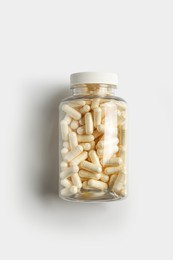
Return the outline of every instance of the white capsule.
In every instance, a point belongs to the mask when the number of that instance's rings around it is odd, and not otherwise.
[[[61,170],[63,171],[67,169],[68,167],[68,163],[63,161],[60,163]]]
[[[79,172],[79,176],[85,178],[90,179],[88,178],[96,179],[96,180],[100,179],[101,175],[100,173],[94,173],[84,170],[80,170]]]
[[[94,98],[96,99],[93,99],[91,106],[92,109],[94,110],[94,109],[99,107],[100,101],[100,99],[98,98]]]
[[[82,146],[85,151],[89,151],[91,148],[91,144],[89,143],[81,143],[80,145]]]
[[[72,120],[71,124],[70,125],[70,126],[72,130],[76,130],[79,126],[79,122],[76,120]]]
[[[102,120],[101,114],[102,116],[102,111],[100,107],[96,108],[94,110],[94,126],[96,127],[101,124],[101,118]]]
[[[61,185],[67,188],[68,188],[72,186],[72,182],[70,180],[66,179],[62,179],[60,183],[61,183]]]
[[[61,120],[60,124],[61,130],[61,134],[62,138],[64,141],[68,141],[68,136],[69,132],[68,128],[68,124],[66,120]]]
[[[102,167],[100,165],[88,162],[89,161],[84,161],[80,163],[80,167],[86,170],[99,173],[102,171]]]
[[[93,190],[95,189],[88,186],[88,182],[86,181],[85,180],[82,184],[82,188],[85,190]]]
[[[65,156],[68,152],[68,149],[67,148],[62,148],[61,150],[61,154],[64,161]]]
[[[90,111],[90,106],[89,105],[85,105],[80,109],[80,113],[83,114],[84,114]]]
[[[109,181],[109,176],[105,174],[101,173],[101,179],[100,177],[101,181],[105,182],[105,183]]]
[[[96,165],[99,165],[100,167],[100,162],[98,157],[95,151],[93,150],[92,149],[89,153],[89,157],[90,157],[92,163]]]
[[[109,186],[109,190],[112,191],[115,181],[118,175],[119,174],[114,174],[110,176]]]
[[[80,178],[78,174],[79,173],[74,173],[74,175],[73,173],[71,177],[73,185],[75,186],[79,189],[82,187],[82,183]]]
[[[82,135],[86,133],[85,130],[85,126],[83,126],[85,125],[81,126],[77,129],[77,133],[80,135]]]
[[[119,192],[125,184],[125,180],[126,178],[124,173],[122,172],[120,172],[117,177],[114,184],[112,189],[116,192]]]
[[[77,165],[88,158],[88,152],[84,151],[86,152],[83,152],[72,160],[71,159],[70,165]]]
[[[75,186],[70,186],[72,187],[62,189],[60,193],[61,193],[62,196],[68,197],[68,196],[76,194],[78,192],[78,188]]]
[[[66,115],[65,114],[64,120],[67,121],[68,125],[71,123],[72,119],[70,116]]]
[[[101,125],[97,125],[97,131],[103,133],[104,133],[105,126],[103,125],[105,124],[99,124]]]
[[[105,166],[118,166],[122,164],[122,162],[123,162],[121,157],[113,157],[107,160],[105,159],[101,159],[101,164]]]
[[[71,166],[63,171],[63,172],[60,173],[60,178],[63,179],[67,178],[73,174],[73,173],[77,173],[79,171],[79,167],[77,165],[73,165]]]
[[[62,107],[62,109],[64,112],[75,120],[79,120],[81,117],[81,113],[76,110],[68,105],[66,104],[65,103]]]
[[[117,173],[118,172],[122,170],[122,166],[120,165],[121,166],[111,167],[106,167],[104,171],[104,173],[108,175]]]
[[[111,147],[112,149],[112,146],[117,146],[117,145],[119,141],[119,139],[117,138],[110,138],[112,139],[105,140],[101,140],[97,143],[97,147],[100,149],[102,149],[106,147],[108,148]],[[117,151],[118,151],[116,147],[115,149]]]
[[[92,116],[90,112],[89,112],[85,114],[85,131],[87,135],[88,133],[88,135],[93,133],[93,123]]]
[[[69,132],[69,141],[71,150],[72,150],[77,146],[78,146],[77,134],[75,132],[71,132],[70,134]]]
[[[81,125],[84,125],[85,124],[85,120],[84,115],[79,121],[80,126]]]
[[[91,178],[88,182],[88,186],[93,187],[91,188],[95,188],[101,190],[106,190],[108,188],[107,184],[101,181],[96,180],[92,179]]]
[[[68,162],[72,161],[72,160],[80,154],[82,153],[83,149],[83,147],[79,145],[77,146],[72,150],[67,153],[64,157],[64,160]]]
[[[63,147],[68,149],[69,151],[70,147],[69,142],[65,141],[64,143],[63,141]]]
[[[78,142],[90,142],[94,141],[94,136],[92,135],[78,135],[77,138],[78,138]]]

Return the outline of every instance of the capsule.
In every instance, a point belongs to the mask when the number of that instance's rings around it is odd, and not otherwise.
[[[64,120],[67,121],[68,125],[71,123],[72,119],[70,116],[66,115],[65,114]]]
[[[95,188],[101,190],[106,190],[108,187],[109,186],[105,183],[104,182],[92,179],[91,178],[88,182],[88,186],[93,187],[91,188]]]
[[[105,148],[103,147],[107,147],[112,146],[110,147],[114,146],[118,146],[117,145],[119,141],[119,139],[117,138],[112,138],[109,140],[101,140],[97,143],[97,147],[101,149]],[[117,149],[117,148],[115,150],[119,151]]]
[[[93,123],[92,116],[90,112],[89,112],[85,114],[85,130],[86,134],[90,135],[91,134],[93,133]]]
[[[99,106],[98,108],[95,108],[94,111],[94,127],[96,127],[101,124],[102,114],[102,110]]]
[[[117,177],[114,184],[112,189],[116,192],[119,192],[122,188],[125,183],[125,174],[122,172],[120,172]]]
[[[85,180],[82,184],[82,188],[85,190],[93,190],[95,189],[88,186],[88,182],[86,181]]]
[[[85,105],[80,109],[80,113],[83,114],[84,114],[90,111],[90,106],[89,105]]]
[[[66,104],[65,103],[62,107],[62,110],[68,115],[75,120],[79,120],[81,117],[81,113],[76,110],[68,105]]]
[[[64,159],[69,150],[67,148],[63,148],[61,150],[61,154],[64,161]]]
[[[73,174],[73,173],[77,173],[79,171],[79,167],[75,165],[73,165],[71,166],[62,172],[60,174],[60,178],[63,179],[67,178]]]
[[[61,170],[63,171],[68,168],[68,163],[63,161],[60,163]]]
[[[84,161],[80,163],[80,167],[86,170],[94,172],[99,173],[102,171],[102,167],[100,165],[88,162],[89,161]]]
[[[71,124],[70,125],[70,126],[72,130],[76,130],[79,126],[79,122],[76,120],[72,120]]]
[[[68,188],[72,186],[72,182],[70,180],[66,179],[62,179],[60,183],[62,183],[60,184],[66,188]]]
[[[78,141],[79,142],[85,142],[83,143],[87,142],[90,142],[94,141],[94,136],[92,135],[77,135]]]
[[[120,144],[121,146],[125,146],[126,144],[126,128],[123,126],[121,126],[120,129]]]
[[[105,124],[101,124],[97,125],[97,131],[103,133],[104,133],[105,126],[103,125]]]
[[[81,126],[77,129],[77,133],[80,135],[86,134],[85,129],[85,125],[82,126]]]
[[[70,103],[71,106],[74,107],[80,107],[85,105],[86,103],[86,101],[82,100],[75,100],[75,101]]]
[[[109,181],[109,176],[103,173],[101,173],[101,179],[100,177],[101,181],[102,181],[106,183]]]
[[[92,109],[94,110],[94,109],[99,107],[100,101],[100,99],[98,98],[94,98],[96,99],[93,99],[91,106]]]
[[[73,150],[77,145],[78,147],[78,142],[76,133],[75,132],[71,132],[70,134],[69,132],[69,141],[71,150]]]
[[[94,173],[84,170],[80,170],[79,172],[79,176],[85,178],[90,179],[90,178],[98,180],[99,178],[100,180],[101,174],[99,173]]]
[[[115,181],[118,175],[117,173],[115,174],[114,174],[110,176],[109,185],[109,190],[112,191]]]
[[[92,149],[89,153],[89,158],[90,156],[91,161],[93,164],[101,166],[100,163],[99,159],[95,151],[93,150]]]
[[[71,159],[70,165],[77,165],[88,158],[88,152],[85,151],[83,152],[72,160]]]
[[[82,187],[82,183],[80,178],[78,174],[79,173],[74,173],[74,175],[73,173],[71,177],[73,185],[75,186],[79,189]]]
[[[61,130],[61,134],[62,138],[64,141],[68,141],[68,135],[69,133],[68,124],[66,120],[61,120],[60,124]]]
[[[89,143],[81,143],[81,145],[85,151],[89,151],[91,148],[91,144]]]
[[[113,157],[107,160],[101,159],[101,164],[105,166],[118,166],[122,164],[122,162],[123,162],[121,157]]]
[[[121,166],[113,167],[106,167],[104,173],[109,175],[112,174],[119,172],[121,169],[122,171],[122,166],[120,165]]]
[[[64,160],[68,162],[72,161],[72,160],[80,154],[82,153],[83,149],[83,147],[79,145],[77,146],[72,150],[67,153],[64,157]]]
[[[62,189],[60,193],[62,196],[68,197],[68,196],[76,194],[78,192],[78,188],[75,186],[70,186],[72,187]]]

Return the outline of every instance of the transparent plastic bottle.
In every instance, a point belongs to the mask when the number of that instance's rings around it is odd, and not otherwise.
[[[127,193],[126,142],[126,135],[127,131],[126,120],[126,103],[123,99],[116,96],[117,80],[117,75],[113,73],[86,72],[76,73],[71,75],[71,84],[72,96],[63,100],[60,105],[60,137],[59,152],[60,156],[59,163],[60,167],[59,174],[59,196],[63,199],[73,201],[90,201],[107,201],[118,200],[126,197]]]

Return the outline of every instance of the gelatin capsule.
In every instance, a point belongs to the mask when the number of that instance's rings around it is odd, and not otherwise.
[[[68,188],[72,186],[72,182],[70,180],[66,179],[62,179],[60,183],[61,183],[61,185],[67,188]]]
[[[76,110],[68,105],[66,104],[65,103],[62,107],[62,110],[68,115],[75,120],[79,120],[81,117],[81,113]]]
[[[91,134],[93,133],[93,123],[92,116],[90,112],[89,112],[85,114],[85,130],[86,134],[90,135]]]
[[[90,179],[90,178],[98,180],[99,178],[100,180],[101,174],[99,173],[95,173],[84,170],[79,170],[79,176],[85,178]]]
[[[67,155],[64,156],[64,160],[68,162],[72,161],[72,160],[80,154],[82,153],[83,149],[83,147],[79,145],[77,146],[72,150],[65,154]]]
[[[72,187],[62,189],[60,192],[61,195],[67,197],[71,195],[73,195],[77,193],[78,192],[78,188],[75,186],[70,186]]]
[[[61,130],[61,134],[62,138],[64,141],[68,141],[68,135],[69,133],[68,124],[66,120],[61,120],[60,124]]]
[[[71,150],[72,150],[76,147],[78,146],[77,134],[75,132],[71,132],[70,134],[69,132],[69,142]]]
[[[85,142],[83,143],[88,142],[92,142],[94,140],[94,136],[92,135],[77,135],[78,141],[79,142]]]
[[[73,174],[73,173],[77,173],[79,171],[79,167],[77,165],[73,165],[71,166],[63,171],[63,172],[60,173],[60,178],[63,179],[67,178]]]
[[[88,158],[88,152],[85,151],[83,152],[72,160],[71,159],[70,165],[77,165]]]
[[[95,188],[101,190],[106,190],[108,187],[109,186],[105,183],[104,182],[92,179],[91,178],[88,182],[88,186],[93,187],[91,188]]]
[[[84,169],[92,172],[101,173],[102,169],[102,167],[100,165],[88,162],[89,161],[84,161],[80,163],[80,167]]]
[[[80,178],[78,174],[79,173],[74,173],[74,175],[73,173],[71,177],[73,185],[75,186],[79,189],[82,187],[82,183]]]

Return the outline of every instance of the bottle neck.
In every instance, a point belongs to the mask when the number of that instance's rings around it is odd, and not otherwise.
[[[85,96],[92,95],[92,96],[95,95],[107,96],[111,95],[115,96],[116,94],[116,86],[112,85],[104,84],[83,84],[81,85],[72,86],[71,88],[72,90],[72,94],[76,96],[77,95],[87,95]]]

